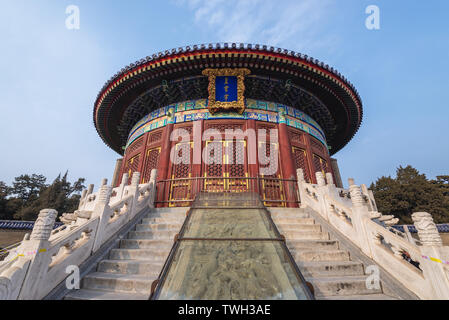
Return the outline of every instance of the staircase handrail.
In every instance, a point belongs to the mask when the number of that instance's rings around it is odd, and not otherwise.
[[[69,266],[78,266],[93,254],[121,228],[145,208],[154,206],[157,170],[153,169],[148,183],[140,184],[140,172],[133,173],[131,184],[128,186],[128,175],[124,174],[121,185],[115,188],[107,185],[107,180],[103,179],[98,192],[93,192],[93,185],[89,185],[88,189],[83,191],[78,208],[74,213],[63,214],[60,218],[64,225],[53,230],[57,212],[51,209],[41,210],[32,230],[31,235],[27,234],[24,239],[17,247],[15,257],[10,257],[8,261],[0,266],[0,300],[31,299],[41,299],[69,276],[67,272]],[[113,190],[117,195],[111,197]]]
[[[420,240],[416,241],[405,233],[391,227],[398,222],[397,218],[382,215],[377,209],[373,194],[364,185],[360,186],[355,185],[353,179],[349,179],[349,189],[336,188],[333,183],[331,174],[326,174],[326,179],[322,172],[316,172],[317,184],[312,184],[305,181],[302,169],[298,169],[298,186],[302,208],[310,208],[324,218],[333,227],[360,248],[362,252],[386,270],[407,288],[423,299],[449,299],[449,280],[447,274],[449,274],[449,246],[443,246],[442,241],[431,215],[424,212],[416,213],[412,215]]]

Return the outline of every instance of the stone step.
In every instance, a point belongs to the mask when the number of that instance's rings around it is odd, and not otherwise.
[[[344,250],[313,250],[302,249],[298,250],[290,250],[292,255],[296,261],[300,262],[307,261],[349,261],[349,253]]]
[[[154,211],[149,213],[146,217],[147,218],[156,217],[185,218],[187,213],[188,209],[187,207],[183,208],[159,208]]]
[[[306,231],[298,231],[286,230],[287,231],[281,232],[279,232],[285,236],[287,240],[307,240],[305,239],[314,240],[329,240],[329,234],[326,232]]]
[[[161,261],[165,261],[169,253],[170,249],[153,248],[149,249],[112,249],[109,256],[109,259],[114,260],[140,260]]]
[[[138,249],[159,248],[165,250],[170,250],[173,245],[173,240],[171,239],[163,240],[165,239],[123,239],[121,240],[120,241],[120,248],[125,249]]]
[[[295,223],[287,224],[283,223],[281,224],[277,224],[277,227],[280,232],[295,231],[310,231],[321,232],[321,225],[317,224],[303,224]]]
[[[136,231],[179,231],[181,227],[181,224],[169,223],[162,223],[158,224],[137,224],[136,227]]]
[[[170,231],[165,230],[161,231],[130,231],[128,235],[128,239],[169,239],[173,240],[175,235],[178,233],[178,230],[174,231],[175,230],[168,230]]]
[[[185,216],[181,216],[183,217],[151,217],[143,218],[141,223],[144,224],[150,224],[169,223],[174,223],[182,225],[183,221],[185,220]]]
[[[303,275],[306,277],[323,277],[344,276],[348,276],[364,275],[364,271],[363,264],[359,262],[349,261],[312,261],[310,262],[298,262],[298,267]]]
[[[308,213],[304,212],[297,208],[298,209],[279,209],[269,210],[273,219],[284,218],[282,219],[289,218],[296,218],[294,219],[301,218],[310,218],[310,216]]]
[[[382,289],[368,289],[366,285],[366,280],[368,276],[347,276],[345,277],[338,277],[306,278],[307,281],[311,282],[314,288],[315,296],[322,296],[326,297],[333,296],[339,296],[362,295],[377,294],[382,293]]]
[[[97,270],[98,272],[111,273],[132,274],[149,275],[157,277],[161,270],[164,263],[164,260],[152,261],[130,260],[104,260],[99,263]]]
[[[284,218],[280,217],[281,218],[276,217],[272,217],[276,225],[281,224],[296,224],[294,223],[303,224],[307,224],[311,225],[315,224],[315,220],[312,218],[306,218],[288,217]]]
[[[128,293],[120,292],[114,292],[98,290],[78,289],[80,290],[73,290],[68,294],[64,298],[64,300],[149,300],[149,294]]]
[[[287,245],[290,250],[293,250],[303,248],[310,249],[314,248],[319,249],[339,249],[339,245],[338,241],[334,240],[291,240],[287,239]]]
[[[95,272],[85,276],[82,280],[82,288],[92,290],[104,290],[118,292],[128,292],[142,294],[151,294],[151,285],[153,281],[157,278],[156,276],[142,275],[119,274],[109,273]]]
[[[364,295],[353,295],[333,296],[316,296],[317,301],[318,300],[398,300],[400,299],[394,297],[383,294],[366,294]]]

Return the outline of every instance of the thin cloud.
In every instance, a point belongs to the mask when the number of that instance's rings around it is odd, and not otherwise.
[[[178,5],[185,6],[193,12],[193,19],[196,25],[209,28],[217,37],[221,41],[250,42],[259,42],[277,46],[286,45],[290,48],[298,50],[324,46],[335,43],[335,41],[328,41],[317,36],[328,21],[328,16],[331,11],[333,2],[329,0],[317,1],[312,0],[275,2],[271,0],[247,0],[243,1],[233,0],[185,0],[177,1]],[[294,42],[294,47],[290,44]]]

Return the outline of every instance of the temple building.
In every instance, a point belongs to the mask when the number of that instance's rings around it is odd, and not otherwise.
[[[119,186],[123,173],[141,172],[141,184],[149,181],[151,169],[158,169],[158,206],[188,206],[199,191],[233,192],[254,191],[259,193],[267,206],[296,207],[299,200],[291,182],[296,178],[296,169],[303,168],[306,181],[316,183],[315,172],[331,173],[337,185],[341,187],[341,180],[336,160],[331,157],[348,143],[357,131],[362,121],[362,102],[355,88],[339,72],[317,60],[302,54],[266,46],[234,43],[230,44],[202,45],[169,50],[145,58],[124,68],[106,83],[96,98],[93,116],[96,129],[106,145],[124,157],[117,162],[114,184]],[[226,130],[243,133],[226,138]],[[174,162],[172,153],[180,160]]]
[[[373,192],[364,184],[356,185],[354,179],[348,178],[348,188],[343,188],[337,162],[332,156],[348,144],[361,125],[363,115],[362,102],[354,86],[332,67],[300,53],[262,45],[217,43],[173,49],[149,56],[122,69],[103,86],[94,104],[93,120],[98,133],[105,144],[119,154],[112,181],[104,178],[96,191],[93,184],[82,192],[78,209],[71,213],[59,213],[53,209],[41,210],[37,220],[26,225],[33,230],[21,242],[8,245],[0,251],[0,299],[136,300],[334,300],[449,299],[449,246],[445,245],[440,234],[442,227],[434,223],[431,213],[419,212],[412,213],[413,225],[397,226],[399,219],[378,211]],[[6,228],[24,228],[6,220],[3,224]]]

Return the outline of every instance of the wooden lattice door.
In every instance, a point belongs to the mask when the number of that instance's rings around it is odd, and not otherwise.
[[[161,148],[162,147],[155,147],[150,149],[149,148],[146,152],[146,156],[145,163],[143,170],[143,175],[141,183],[145,183],[149,182],[151,174],[152,169],[157,169],[158,165]]]
[[[129,178],[128,180],[128,184],[131,184],[133,174],[138,171],[140,160],[140,154],[137,154],[126,161],[124,169],[124,172],[128,173]]]
[[[324,174],[326,174],[326,172],[329,172],[327,161],[320,157],[316,155],[314,155],[313,158],[313,160],[315,172],[321,172]]]
[[[206,156],[209,160],[205,161],[204,168],[204,191],[209,192],[241,192],[248,191],[248,178],[246,148],[246,140],[233,140],[231,141],[206,141]]]
[[[225,145],[224,141],[213,141],[206,141],[205,148],[205,159],[203,159],[204,163],[204,186],[203,190],[207,192],[225,192],[225,172],[224,168],[225,158]]]
[[[265,151],[265,155],[270,163],[277,163],[277,168],[274,173],[266,174],[261,174],[261,192],[263,200],[265,205],[270,206],[285,206],[285,202],[282,202],[285,200],[284,187],[281,178],[279,166],[280,162],[279,155],[279,144],[277,143],[265,141],[259,141],[258,145],[260,149]]]
[[[173,163],[169,194],[170,206],[188,206],[192,196],[192,181],[190,181],[192,169],[192,154],[193,142],[180,142],[174,146],[174,151],[176,159]],[[179,202],[174,200],[183,200]]]
[[[292,154],[295,166],[295,169],[303,169],[304,177],[307,182],[310,183],[312,182],[310,175],[310,172],[309,167],[307,161],[307,151],[302,148],[297,147],[293,146],[292,149]]]
[[[224,170],[225,170],[225,175],[227,178],[225,182],[226,191],[231,192],[243,192],[248,191],[248,172],[246,145],[246,140],[235,140],[225,141],[226,151]]]

